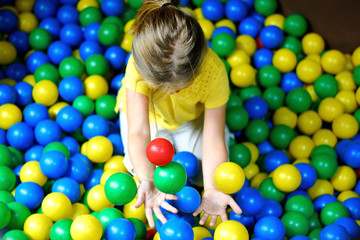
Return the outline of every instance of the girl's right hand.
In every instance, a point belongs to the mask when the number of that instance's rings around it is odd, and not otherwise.
[[[153,212],[159,220],[164,224],[168,220],[164,216],[160,209],[160,206],[166,210],[173,213],[177,213],[179,211],[174,207],[164,200],[178,200],[177,196],[171,194],[167,194],[160,191],[156,188],[154,182],[149,180],[143,180],[137,190],[137,200],[134,207],[138,208],[144,203],[145,207],[145,211],[146,217],[151,228],[155,227],[153,216]]]

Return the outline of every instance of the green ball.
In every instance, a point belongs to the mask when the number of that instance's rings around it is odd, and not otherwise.
[[[354,112],[353,115],[358,122],[358,123],[360,127],[360,108]]]
[[[226,71],[229,76],[231,69],[230,65],[224,58],[220,57],[221,61],[224,63],[226,70]],[[230,82],[231,84],[231,81]]]
[[[320,153],[320,154],[324,153],[329,154],[332,156],[330,157],[336,158],[338,157],[337,154],[336,150],[332,147],[328,145],[322,144],[324,145],[319,145],[313,148],[312,152],[311,150],[310,158],[311,158],[316,155]]]
[[[109,177],[105,183],[105,194],[108,200],[112,203],[118,205],[124,205],[131,202],[135,197],[137,192],[137,187],[135,181],[129,174],[121,172],[113,174]]]
[[[132,1],[128,1],[127,4],[133,9],[138,10],[142,5],[142,0],[130,0]]]
[[[249,149],[243,144],[235,144],[229,148],[229,157],[230,161],[235,163],[244,168],[250,163],[251,159],[251,153]]]
[[[320,221],[319,214],[316,212],[315,211],[310,219],[309,224],[310,222],[310,230],[316,229],[317,228],[321,228],[322,226]]]
[[[230,93],[229,99],[227,103],[227,109],[231,108],[232,107],[242,107],[243,105],[242,99],[238,96],[236,94],[232,93],[231,95]]]
[[[9,167],[12,169],[13,169],[18,166],[24,163],[24,153],[19,150],[13,147],[9,146],[8,147],[9,152],[10,150],[11,156],[11,163]]]
[[[273,86],[266,88],[264,92],[263,93],[263,97],[265,101],[266,101],[268,105],[270,110],[276,110],[284,105],[285,93],[282,89],[276,86]]]
[[[15,186],[16,180],[16,178],[15,173],[8,167],[6,166],[0,166],[0,190],[12,191]]]
[[[11,162],[11,154],[7,147],[8,146],[6,146],[2,144],[0,144],[0,165],[9,166]]]
[[[81,60],[75,57],[68,57],[64,59],[63,59],[60,64],[59,67],[59,72],[61,77],[64,78],[70,76],[75,76],[81,79],[81,78],[83,75],[85,70],[84,65],[81,61]]]
[[[8,229],[17,229],[22,230],[25,222],[27,218],[31,215],[31,213],[28,207],[25,205],[19,202],[11,202],[7,205],[11,211],[11,217],[8,225],[7,226]]]
[[[140,220],[136,218],[127,218],[134,226],[136,231],[136,235],[135,239],[137,240],[144,239],[146,238],[147,232],[145,224]]]
[[[239,95],[244,102],[250,98],[255,97],[261,97],[262,93],[261,89],[259,87],[252,85],[241,89]]]
[[[14,202],[15,200],[14,196],[8,191],[4,190],[0,190],[0,202],[2,202],[6,204],[11,203],[9,202]]]
[[[296,55],[297,59],[297,62],[299,62],[305,58],[307,56],[302,52],[301,52]]]
[[[48,48],[52,41],[52,37],[50,33],[45,29],[41,28],[35,28],[29,35],[28,42],[32,49],[39,51],[44,51]]]
[[[356,85],[360,86],[360,65],[358,65],[358,66],[354,68],[353,73],[353,78]]]
[[[306,20],[302,15],[298,14],[291,14],[285,18],[284,25],[284,31],[288,34],[296,37],[300,37],[306,33],[308,25]]]
[[[264,121],[266,120],[259,119],[255,119],[251,121],[250,121],[247,126],[245,130],[245,134],[249,141],[256,144],[260,143],[264,141],[268,138],[269,134],[269,125]]]
[[[267,17],[268,16],[274,14],[276,11],[278,4],[276,0],[255,0],[254,5],[255,10],[260,14]]]
[[[118,26],[120,32],[123,33],[124,31],[124,24],[121,18],[114,16],[110,16],[106,17],[103,21],[102,24],[107,24],[109,23],[117,25],[117,28]]]
[[[52,192],[52,187],[54,183],[57,180],[53,179],[48,179],[42,187],[45,196],[50,193]]]
[[[100,23],[102,20],[102,14],[100,9],[96,7],[87,7],[80,12],[79,17],[79,21],[82,26],[85,27],[90,24],[93,23]]]
[[[281,221],[282,221],[285,227],[285,232],[286,236],[290,238],[294,236],[301,235],[307,235],[310,229],[310,226],[309,221],[303,214],[299,212],[291,211],[292,212],[287,212],[281,217]]]
[[[95,102],[95,110],[96,114],[101,116],[108,120],[112,120],[117,117],[117,114],[114,109],[115,109],[116,103],[116,99],[114,96],[107,94],[100,96]]]
[[[53,240],[63,240],[72,239],[70,231],[71,226],[73,222],[73,220],[69,219],[62,219],[56,222],[55,222],[51,229],[50,234],[50,239]]]
[[[315,80],[314,84],[314,88],[316,95],[320,98],[335,97],[339,90],[339,86],[337,81],[336,81],[335,77],[329,74],[323,74]]]
[[[1,202],[0,203],[0,217],[1,215],[0,222],[0,229],[2,229],[6,227],[9,224],[11,216],[11,211],[7,205],[5,203]]]
[[[48,80],[56,84],[58,84],[60,80],[60,76],[58,70],[54,65],[50,64],[43,64],[36,69],[34,73],[34,78],[36,82],[37,83],[43,80]]]
[[[320,238],[320,234],[322,230],[322,228],[318,228],[314,229],[307,235],[310,239],[311,240],[319,240]]]
[[[201,7],[206,0],[192,0],[192,3],[197,7]]]
[[[266,65],[266,66],[261,67],[258,73],[258,78],[257,78],[259,85],[265,88],[271,87],[272,86],[276,86],[280,83],[281,79],[281,73],[275,66],[271,65]]]
[[[118,209],[116,208],[106,208],[102,210],[96,215],[96,216],[101,223],[103,229],[103,233],[105,231],[106,227],[110,221],[111,221],[118,218],[124,218],[124,216],[122,212]]]
[[[297,195],[292,197],[286,202],[285,206],[285,210],[286,212],[290,212],[293,211],[302,213],[305,217],[309,219],[313,216],[314,212],[314,207],[312,201],[308,198],[304,196],[300,195]]]
[[[11,230],[4,234],[4,235],[2,239],[3,240],[30,240],[29,236],[24,232],[20,230]]]
[[[83,143],[87,141],[88,139],[84,137],[83,133],[82,135],[82,131],[83,130],[80,129],[76,130],[77,131],[71,133],[70,136],[71,136],[76,139],[79,143]]]
[[[259,191],[260,191],[264,198],[268,198],[273,199],[280,203],[281,202],[283,201],[286,195],[287,194],[281,191],[275,186],[271,177],[267,177],[269,178],[264,179],[260,185],[259,187]]]
[[[154,183],[155,185],[161,192],[169,194],[175,194],[181,190],[185,185],[187,180],[187,177],[186,172],[183,166],[176,162],[170,162],[170,163],[164,166],[160,166],[155,169],[154,176]]]
[[[312,100],[311,96],[306,89],[302,88],[293,88],[287,95],[285,101],[288,108],[292,111],[296,113],[302,113],[308,110],[312,104]]]
[[[136,13],[137,13],[135,9],[131,8],[127,5],[126,4],[125,9],[121,16],[124,23],[126,23],[133,19],[135,19],[136,15]]]
[[[229,128],[229,130],[233,132],[238,131],[243,129],[247,126],[249,119],[249,117],[247,111],[242,107],[233,107],[226,110],[226,124]]]
[[[335,175],[337,171],[338,168],[337,157],[333,157],[333,156],[327,153],[320,153],[316,154],[313,154],[311,158],[311,164],[315,169],[317,173],[318,178],[323,179],[329,179]]]
[[[56,141],[55,141],[46,145],[43,150],[43,153],[53,150],[59,151],[63,153],[66,156],[67,160],[70,156],[70,152],[68,148],[63,143]]]
[[[94,101],[87,96],[85,95],[81,95],[74,99],[72,106],[79,110],[82,114],[85,118],[86,117],[94,113],[95,109],[95,105]]]
[[[283,42],[280,48],[285,48],[290,50],[296,54],[296,55],[301,53],[302,51],[302,44],[300,40],[296,37],[292,36],[289,36],[285,37]]]
[[[98,38],[100,43],[106,46],[118,45],[120,43],[123,33],[122,33],[117,25],[113,23],[102,23],[98,31]]]
[[[89,76],[94,75],[99,75],[105,77],[108,73],[110,69],[110,66],[108,61],[103,55],[99,54],[94,54],[87,58],[86,62],[85,60],[85,65],[86,71]]]
[[[345,206],[342,203],[338,202],[333,202],[329,203],[321,210],[320,217],[322,224],[325,226],[332,224],[338,219],[342,217],[349,217],[349,213]]]
[[[227,57],[235,50],[236,46],[236,42],[235,38],[231,35],[227,33],[219,33],[221,34],[217,34],[212,40],[212,46],[213,50],[217,53],[218,56],[223,57]]]

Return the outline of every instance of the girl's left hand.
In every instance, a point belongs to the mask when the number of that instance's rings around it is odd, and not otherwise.
[[[219,215],[223,222],[224,221],[228,220],[226,209],[228,205],[229,205],[237,215],[243,213],[238,205],[231,196],[224,193],[216,189],[209,189],[204,192],[201,203],[199,207],[192,215],[196,216],[203,211],[205,211],[201,218],[199,224],[202,226],[211,214],[210,226],[214,226]]]

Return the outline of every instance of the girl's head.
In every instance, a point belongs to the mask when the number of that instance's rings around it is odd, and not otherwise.
[[[206,50],[206,45],[204,35],[200,26],[194,16],[186,10],[179,8],[180,0],[175,0],[144,0],[143,5],[140,9],[131,30],[134,35],[132,50],[136,68],[145,81],[155,88],[167,91],[177,91],[190,85],[199,69]]]

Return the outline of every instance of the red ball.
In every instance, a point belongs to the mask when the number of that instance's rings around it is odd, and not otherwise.
[[[357,175],[357,180],[359,180],[360,178],[360,168],[356,169],[355,168],[356,177]]]
[[[261,42],[259,35],[256,39],[257,47],[257,49],[260,49],[265,48]]]
[[[173,145],[167,139],[161,138],[157,138],[153,140],[152,140],[147,147],[146,152],[147,157],[152,164],[159,166],[164,166],[170,163],[171,162],[175,152],[174,149]]]

